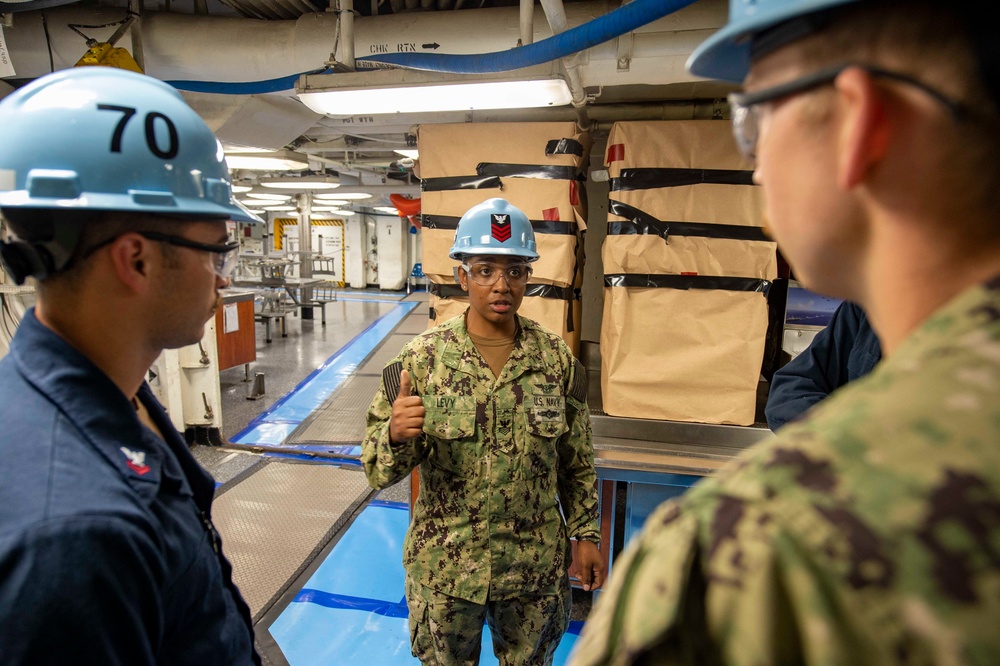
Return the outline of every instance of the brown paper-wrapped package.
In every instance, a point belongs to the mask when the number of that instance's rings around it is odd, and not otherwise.
[[[760,190],[750,183],[750,166],[736,152],[727,122],[718,121],[616,122],[609,136],[607,162],[612,185],[609,204],[609,233],[601,250],[606,281],[601,337],[603,407],[606,413],[617,416],[745,425],[753,424],[757,389],[768,324],[768,307],[764,293],[748,286],[775,279],[777,272],[775,244],[762,235]],[[659,276],[689,276],[683,287],[655,285]],[[624,283],[642,286],[610,286]]]

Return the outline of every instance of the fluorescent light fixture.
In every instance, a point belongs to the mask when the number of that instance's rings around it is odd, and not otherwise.
[[[234,194],[240,194],[249,192],[252,188],[250,186],[238,185],[232,185],[231,189]]]
[[[321,200],[362,200],[372,198],[374,195],[367,193],[343,193],[339,191],[335,193],[317,193],[313,195],[314,199]]]
[[[349,201],[341,199],[333,199],[319,198],[314,195],[314,202],[313,209],[335,209],[349,204]]]
[[[226,155],[226,161],[229,169],[276,171],[303,170],[309,167],[308,158],[302,154],[283,150],[279,151],[254,153],[230,153]]]
[[[282,201],[250,200],[252,199],[238,199],[239,203],[248,208],[260,209],[261,208],[267,208],[279,205],[288,205],[288,202]]]
[[[513,76],[509,72],[498,75],[454,75],[401,69],[370,71],[355,73],[302,75],[296,85],[296,93],[304,104],[317,113],[344,116],[396,113],[411,113],[492,109],[554,107],[571,104],[572,96],[565,81],[555,76],[553,67],[525,68]]]
[[[379,206],[374,206],[374,210],[385,213],[394,214],[398,215],[398,211],[395,207]]]
[[[395,149],[394,152],[404,157],[410,158],[415,160],[419,158],[419,151],[416,149]]]
[[[277,211],[294,211],[298,209],[294,206],[288,205],[269,205],[267,206],[261,206],[261,208],[268,212]]]
[[[260,184],[265,187],[279,189],[300,190],[310,190],[333,189],[339,187],[339,181],[337,178],[328,176],[304,176],[302,177],[268,178],[260,178]]]
[[[223,147],[225,154],[269,153],[273,153],[276,149],[264,147],[258,147],[234,144],[225,144],[224,142]]]
[[[355,215],[355,211],[345,210],[332,210],[316,213],[318,214],[311,214],[311,219],[328,219],[340,217],[347,217]]]
[[[286,201],[290,199],[291,195],[276,193],[255,193],[251,192],[246,195],[248,198],[253,199],[269,201]]]

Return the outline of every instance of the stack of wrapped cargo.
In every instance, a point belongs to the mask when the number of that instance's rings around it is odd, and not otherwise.
[[[776,245],[763,233],[761,191],[752,184],[752,168],[735,149],[728,121],[616,122],[609,135],[606,163],[611,181],[608,234],[602,247],[605,293],[601,336],[603,409],[608,415],[694,422],[749,425],[754,422],[757,389],[768,326],[767,290],[777,275]]]
[[[578,131],[574,123],[508,123],[421,125],[418,134],[422,188],[421,205],[423,270],[429,281],[431,327],[465,311],[469,301],[457,281],[458,262],[448,258],[458,220],[470,208],[492,197],[502,197],[523,211],[532,222],[540,258],[533,266],[534,272],[519,313],[562,335],[576,354],[579,345],[580,313],[578,290],[582,276],[582,233],[585,228],[585,213],[580,200],[582,174],[589,160],[590,136]]]

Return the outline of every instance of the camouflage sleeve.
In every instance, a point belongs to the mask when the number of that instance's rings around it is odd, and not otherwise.
[[[669,503],[662,506],[650,516],[644,529],[615,560],[611,574],[589,616],[568,662],[572,666],[588,666],[641,663],[641,656],[656,648],[656,664],[672,664],[713,663],[684,657],[680,644],[669,648],[665,636],[675,635],[679,640],[708,643],[706,634],[696,635],[698,621],[685,626],[679,621],[691,596],[687,592],[691,584],[690,575],[697,550],[697,525],[693,519],[680,516],[674,503]],[[662,586],[653,587],[648,584],[654,577]],[[662,547],[663,540],[669,541],[669,546]]]
[[[369,483],[374,488],[380,489],[390,486],[407,476],[425,457],[425,444],[423,436],[401,444],[391,442],[389,434],[389,425],[392,412],[392,405],[399,388],[399,374],[406,359],[397,358],[386,366],[380,387],[373,400],[367,413],[366,437],[362,443],[361,461]],[[411,376],[416,379],[414,372],[410,370]]]
[[[589,411],[586,401],[587,389],[586,372],[579,360],[573,360],[566,384],[566,417],[569,428],[558,443],[558,489],[560,502],[567,522],[568,533],[571,538],[584,539],[596,542],[600,541],[599,510],[591,426]]]
[[[822,663],[892,663],[896,656],[872,646],[902,646],[885,635],[899,628],[885,622],[884,608],[863,594],[863,603],[852,607],[844,594],[864,575],[875,577],[869,587],[881,593],[879,553],[871,553],[871,534],[853,525],[844,533],[828,528],[814,512],[760,498],[733,494],[709,480],[679,499],[666,502],[650,515],[641,532],[615,560],[610,578],[592,611],[568,663],[572,666],[645,663],[676,664],[745,663],[749,664]],[[823,546],[829,551],[829,562],[816,556]],[[859,542],[858,550],[852,552],[851,540]]]

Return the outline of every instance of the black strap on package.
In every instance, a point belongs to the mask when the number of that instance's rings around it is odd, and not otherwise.
[[[548,141],[545,148],[545,156],[570,154],[578,157],[582,157],[584,153],[584,147],[580,142],[573,139],[565,138]]]
[[[477,167],[477,174],[484,176],[492,176],[514,178],[527,178],[557,180],[573,180],[578,174],[580,170],[575,166],[519,164],[482,162]]]
[[[628,221],[609,221],[607,235],[657,235],[667,242],[670,235],[681,236],[689,236],[750,241],[771,241],[762,228],[753,226],[673,221],[662,221],[635,207],[610,199],[609,204],[609,212],[618,216],[628,218]]]
[[[477,165],[476,175],[442,177],[421,179],[421,191],[442,191],[472,189],[503,189],[502,178],[526,178],[550,180],[583,180],[583,175],[578,167],[574,166],[519,164],[483,162]]]
[[[487,176],[476,175],[472,176],[457,176],[421,179],[421,190],[426,192],[460,190],[503,189],[502,181],[497,176]]]
[[[687,290],[692,289],[759,292],[766,296],[771,284],[768,280],[753,278],[695,275],[657,274],[622,274],[604,274],[605,287],[658,288],[665,288]]]
[[[612,192],[619,191],[642,190],[703,184],[754,185],[752,178],[753,171],[747,170],[691,169],[678,168],[631,168],[622,170],[619,177],[610,179],[610,188]]]

